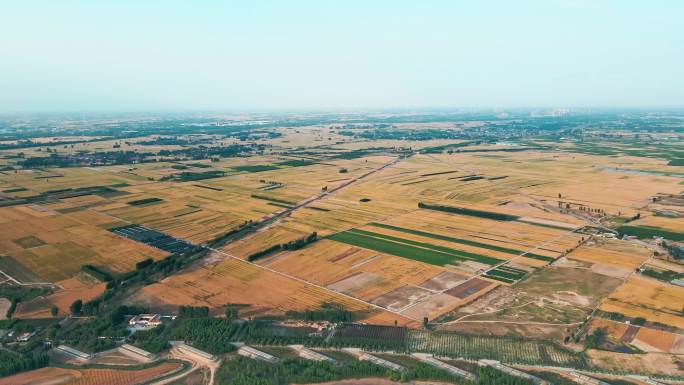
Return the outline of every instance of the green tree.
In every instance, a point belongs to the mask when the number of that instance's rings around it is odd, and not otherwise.
[[[590,334],[586,338],[586,342],[585,344],[587,348],[596,348],[600,346],[605,342],[607,335],[607,328],[597,328]]]
[[[81,299],[78,299],[71,304],[70,309],[72,315],[76,315],[80,314],[82,309],[83,303]]]

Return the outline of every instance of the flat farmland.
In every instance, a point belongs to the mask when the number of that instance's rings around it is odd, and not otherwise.
[[[132,298],[133,302],[145,304],[157,310],[174,311],[179,305],[208,306],[219,311],[228,303],[233,303],[237,297],[242,302],[250,304],[250,312],[256,311],[260,314],[282,314],[289,310],[302,311],[319,307],[326,302],[334,302],[340,304],[353,311],[358,311],[366,317],[375,317],[380,311],[359,301],[339,295],[332,291],[323,289],[233,259],[227,259],[215,265],[204,268],[199,268],[164,279],[158,283],[147,286],[139,293]],[[387,319],[397,320],[401,324],[408,324],[414,321],[397,315],[387,315]]]
[[[112,219],[95,213],[97,220],[79,213],[75,217],[52,210],[50,205],[7,206],[0,209],[0,253],[15,262],[6,273],[12,275],[15,271],[22,275],[22,270],[28,270],[39,280],[53,282],[69,278],[79,271],[84,263],[105,267],[113,272],[125,272],[131,270],[137,262],[147,258],[159,259],[167,255],[163,251],[116,236],[98,225],[111,223]]]
[[[591,269],[596,272],[606,275],[623,278],[635,271],[639,266],[651,256],[650,250],[642,246],[617,240],[596,238],[576,249],[567,256],[570,260],[576,260],[592,264]]]
[[[139,370],[92,369],[69,369],[49,367],[18,374],[0,379],[0,385],[97,385],[101,384],[116,385],[125,385],[145,383],[156,378],[181,369],[181,364],[168,362],[152,367]]]
[[[110,168],[62,168],[58,169],[38,169],[19,170],[15,173],[4,173],[0,174],[0,191],[11,189],[22,188],[26,190],[8,193],[9,195],[23,197],[30,196],[49,191],[72,189],[95,186],[109,186],[113,185],[142,183],[142,181],[132,177],[128,174],[118,172],[118,170]]]
[[[473,154],[459,155],[467,167],[478,173],[488,174],[508,175],[506,179],[496,180],[507,183],[510,178],[524,178],[535,183],[511,185],[518,192],[555,206],[559,200],[576,205],[583,205],[594,208],[599,208],[613,215],[633,215],[637,212],[636,208],[648,203],[651,197],[659,193],[678,193],[677,178],[673,177],[620,172],[628,163],[630,169],[652,169],[657,161],[646,158],[632,158],[618,157],[614,158],[592,155],[526,151],[502,154],[492,157]],[[504,206],[515,208],[518,198],[514,198]],[[522,164],[526,166],[515,167]]]
[[[398,336],[376,333],[393,324],[419,329],[425,316],[436,333],[396,327],[404,335],[397,346],[437,354],[554,365],[584,365],[585,358],[550,342],[565,343],[579,350],[581,342],[572,339],[592,313],[589,332],[607,326],[611,342],[602,348],[631,346],[651,353],[678,354],[684,351],[684,337],[658,329],[656,322],[683,329],[684,289],[634,272],[645,263],[680,273],[684,268],[665,261],[663,248],[648,235],[639,239],[608,239],[607,230],[627,226],[681,232],[681,178],[662,174],[676,170],[661,159],[576,153],[568,141],[534,143],[524,137],[511,143],[472,139],[472,127],[498,135],[502,118],[492,122],[411,122],[411,114],[395,121],[360,123],[354,113],[332,123],[300,124],[291,116],[261,116],[252,123],[246,114],[225,125],[218,116],[202,116],[186,125],[192,134],[145,135],[134,138],[77,144],[73,147],[28,148],[25,153],[55,167],[24,169],[20,157],[2,160],[11,167],[0,171],[0,269],[21,281],[56,283],[53,293],[19,302],[13,315],[37,323],[57,307],[57,319],[68,315],[76,298],[86,302],[105,293],[105,285],[81,270],[86,263],[117,273],[133,271],[140,260],[165,258],[172,252],[196,245],[201,253],[177,256],[142,271],[126,282],[112,282],[100,310],[106,312],[120,304],[139,304],[161,314],[180,314],[179,305],[208,306],[212,317],[224,317],[228,305],[240,304],[239,316],[245,319],[303,313],[305,318],[318,317],[321,306],[334,302],[353,312],[355,320],[370,324],[369,333],[399,341]],[[626,320],[645,317],[644,328],[605,320],[608,312],[620,312]],[[54,150],[73,156],[69,161],[48,163]],[[415,140],[431,132],[438,138],[458,137],[463,129],[463,138]],[[131,164],[101,165],[121,162],[115,151],[138,151],[120,156]],[[529,133],[539,129],[546,118],[532,121]],[[297,124],[273,127],[280,118]],[[65,164],[93,164],[89,167],[58,167]],[[343,345],[344,333],[329,337]],[[371,335],[350,333],[346,338],[365,338]],[[113,376],[99,382],[123,381]],[[97,156],[112,152],[113,158]]]
[[[548,257],[555,258],[564,251],[564,247],[551,247],[543,243],[560,238],[565,242],[557,244],[567,246],[575,245],[581,239],[581,235],[569,233],[570,231],[538,226],[514,221],[505,222],[429,210],[419,210],[409,214],[395,217],[382,223],[388,225],[451,237],[486,245],[484,249],[490,246],[530,252]],[[484,247],[478,245],[479,249]]]
[[[15,313],[15,317],[25,319],[38,318],[48,318],[52,317],[50,310],[53,306],[58,308],[58,316],[65,316],[70,314],[70,307],[73,302],[79,299],[85,302],[93,299],[102,294],[105,290],[106,285],[85,273],[78,273],[74,277],[64,280],[56,282],[57,288],[52,294],[42,297],[38,297],[28,301],[23,301],[18,304]]]
[[[349,231],[338,233],[329,238],[333,240],[373,250],[384,253],[417,260],[423,262],[439,266],[452,265],[457,265],[459,261],[470,260],[491,265],[501,262],[500,260],[472,253],[463,252],[445,247],[427,243],[361,230],[349,230]]]
[[[617,312],[629,317],[642,317],[651,322],[657,322],[684,330],[684,317],[681,312],[684,307],[684,288],[667,283],[636,275],[632,275],[629,279],[608,296],[601,305],[600,309],[607,312]]]
[[[497,335],[517,334],[523,336],[550,337],[560,342],[565,338],[567,327],[578,326],[600,304],[602,299],[621,284],[620,279],[603,276],[584,268],[557,267],[553,266],[536,272],[526,279],[513,286],[502,286],[449,314],[440,328],[479,334],[487,332]]]
[[[458,290],[459,285],[468,279],[468,275],[410,259],[380,253],[325,239],[298,251],[283,252],[258,262],[273,269],[357,298],[406,315],[414,319],[420,319],[425,316],[436,317],[481,294],[483,289],[497,286],[493,282],[485,281],[486,285],[470,290],[461,291],[454,297],[448,290]]]

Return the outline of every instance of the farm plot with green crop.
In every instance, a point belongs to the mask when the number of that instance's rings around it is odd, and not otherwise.
[[[482,248],[514,255],[520,255],[524,253],[526,257],[540,260],[550,262],[554,260],[554,258],[542,255],[531,253],[526,253],[524,251],[475,241],[447,236],[439,234],[426,232],[418,230],[410,229],[374,222],[368,225],[372,226],[397,231],[420,236],[471,246]]]
[[[335,234],[328,238],[340,242],[373,250],[380,252],[427,263],[440,266],[451,264],[458,264],[459,261],[465,261],[470,260],[492,265],[502,262],[502,260],[478,254],[466,252],[441,246],[391,236],[357,229],[347,231]]]
[[[634,226],[624,225],[626,226],[621,226],[617,229],[621,236],[625,235],[634,236],[641,239],[646,239],[656,237],[661,237],[669,240],[676,241],[684,241],[684,233],[675,232],[656,227],[644,226]]]
[[[486,272],[485,275],[486,277],[501,281],[507,283],[513,283],[523,278],[528,272],[525,270],[520,269],[505,265],[502,265]]]

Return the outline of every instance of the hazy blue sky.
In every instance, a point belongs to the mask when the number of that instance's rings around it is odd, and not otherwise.
[[[3,1],[0,10],[0,112],[35,111],[214,109],[224,110],[310,108],[596,106],[684,106],[684,1],[575,1],[569,0],[511,1],[224,1],[15,1]]]

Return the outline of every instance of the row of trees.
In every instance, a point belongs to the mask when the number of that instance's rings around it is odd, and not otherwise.
[[[288,318],[301,319],[307,321],[326,321],[338,323],[339,322],[350,322],[354,320],[354,313],[344,308],[343,306],[336,303],[326,302],[321,305],[319,309],[308,310],[301,312],[293,311],[289,311],[285,314]]]
[[[15,373],[40,368],[48,365],[49,359],[47,353],[43,351],[32,352],[23,355],[0,351],[0,377],[8,376]]]
[[[511,375],[490,367],[479,367],[477,371],[478,380],[474,383],[451,374],[441,369],[433,367],[427,364],[418,362],[414,364],[404,372],[393,371],[367,361],[361,361],[353,360],[335,363],[311,361],[300,359],[285,359],[276,365],[241,357],[225,361],[216,374],[217,383],[228,385],[283,385],[293,383],[313,383],[355,378],[381,377],[396,381],[406,382],[413,380],[421,380],[442,381],[462,385],[535,385],[532,381]]]
[[[254,261],[269,255],[276,252],[283,250],[296,250],[300,249],[309,244],[316,241],[318,238],[317,232],[312,232],[312,233],[302,238],[291,241],[286,243],[273,245],[263,250],[254,253],[248,256],[247,259],[249,261]]]
[[[189,318],[187,319],[179,319],[173,327],[170,333],[171,338],[187,341],[197,348],[216,354],[225,353],[234,349],[230,342],[234,334],[240,330],[241,326],[231,320],[223,318]]]

